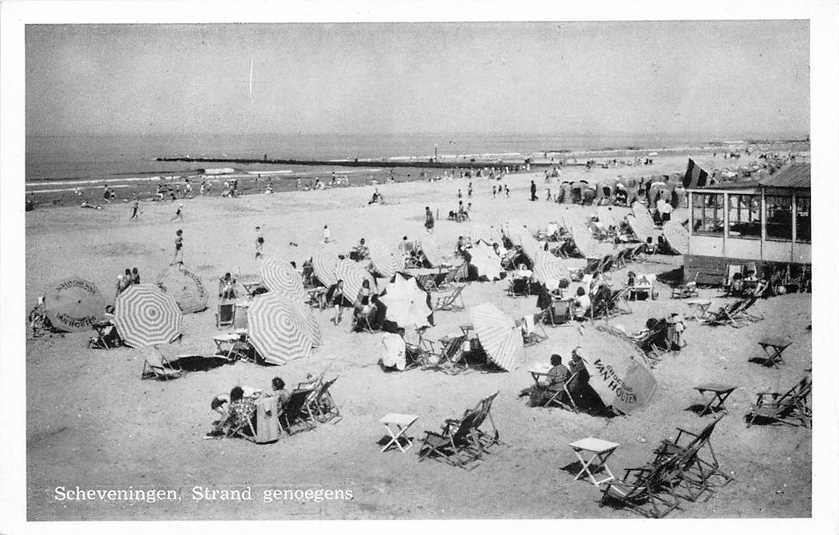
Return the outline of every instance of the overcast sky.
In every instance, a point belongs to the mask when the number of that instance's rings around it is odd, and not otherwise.
[[[427,132],[584,133],[763,133],[770,136],[809,132],[809,33],[807,21],[699,22],[420,24],[121,25],[31,26],[27,28],[27,134],[38,134],[327,133],[369,134]],[[249,95],[249,62],[254,66],[253,99]]]

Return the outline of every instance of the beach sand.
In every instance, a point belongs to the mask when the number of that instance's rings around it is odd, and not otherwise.
[[[686,502],[671,517],[807,517],[811,509],[811,430],[798,428],[761,426],[746,428],[743,417],[758,391],[786,391],[811,365],[811,295],[796,294],[759,301],[754,307],[766,319],[739,329],[687,323],[687,348],[666,355],[654,371],[659,388],[650,406],[627,417],[604,419],[557,409],[530,408],[517,393],[532,383],[527,367],[546,362],[553,351],[566,356],[580,343],[592,357],[615,342],[588,322],[581,328],[548,328],[549,340],[525,349],[526,364],[511,373],[468,372],[455,377],[428,371],[385,373],[377,365],[381,346],[379,334],[348,333],[348,320],[338,327],[329,323],[330,311],[316,311],[325,343],[310,358],[274,368],[238,363],[168,382],[140,381],[143,357],[129,347],[105,351],[87,350],[88,332],[30,340],[27,344],[27,450],[28,518],[35,520],[123,519],[482,518],[629,518],[632,512],[599,506],[600,491],[562,468],[576,460],[567,444],[590,435],[622,444],[608,463],[615,473],[647,462],[660,439],[675,436],[677,426],[698,431],[709,421],[685,409],[700,398],[693,386],[710,380],[739,386],[726,403],[729,411],[711,439],[724,470],[736,479],[704,501]],[[99,211],[65,207],[26,213],[27,304],[31,307],[49,282],[73,274],[92,280],[112,297],[118,273],[137,266],[148,283],[171,261],[175,229],[184,229],[185,265],[200,274],[212,294],[208,311],[184,316],[184,341],[162,348],[164,354],[213,353],[216,278],[226,272],[257,273],[253,255],[256,224],[264,226],[265,254],[302,263],[317,247],[323,225],[329,224],[333,239],[346,251],[362,237],[389,240],[424,238],[423,209],[429,205],[442,216],[457,206],[456,192],[468,182],[411,182],[378,186],[388,204],[367,206],[373,187],[248,196],[235,199],[203,198],[184,201],[184,222],[170,223],[176,203],[146,203],[139,222],[128,222],[128,205],[110,205]],[[344,419],[269,445],[257,445],[241,440],[202,440],[214,417],[209,400],[237,384],[269,389],[271,378],[279,374],[292,387],[310,373],[340,376],[333,390]],[[377,442],[385,433],[378,419],[390,411],[419,414],[411,434],[418,437],[498,390],[493,416],[504,443],[471,472],[431,461],[417,462],[416,451],[380,453]],[[545,187],[541,173],[506,177],[512,197],[492,199],[490,181],[474,179],[473,224],[488,225],[511,219],[537,226],[559,217],[580,223],[594,208],[527,201],[530,181],[534,177],[542,200]],[[53,498],[56,488],[178,488],[182,501],[154,503],[60,502]],[[506,281],[470,284],[463,292],[467,307],[489,301],[516,317],[535,310],[535,297],[512,299],[505,294]],[[641,328],[648,317],[688,311],[685,302],[670,299],[670,289],[662,285],[660,300],[631,302],[632,313],[612,320],[633,331]],[[661,157],[650,167],[563,171],[563,179],[643,176],[684,171],[685,157]],[[262,492],[267,489],[352,489],[353,500],[264,503]],[[782,368],[773,370],[747,361],[762,352],[756,341],[768,334],[792,337]],[[194,501],[192,486],[236,488],[252,485],[255,499],[242,502]],[[681,257],[661,257],[611,273],[613,281],[624,284],[627,270],[662,273],[681,264]],[[470,319],[467,311],[436,313],[432,338],[454,333]],[[453,248],[458,234],[469,234],[470,225],[443,220],[437,222],[434,240]],[[715,289],[700,290],[717,306],[725,302]],[[697,163],[713,169],[711,156]]]

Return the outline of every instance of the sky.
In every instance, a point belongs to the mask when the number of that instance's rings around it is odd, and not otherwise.
[[[246,134],[354,134],[471,132],[532,134],[683,133],[797,135],[809,133],[809,29],[807,21],[762,21],[662,22],[422,23],[357,24],[46,25],[26,27],[26,123],[28,135],[119,134],[164,135],[229,133]],[[253,62],[253,94],[249,89],[249,68]]]

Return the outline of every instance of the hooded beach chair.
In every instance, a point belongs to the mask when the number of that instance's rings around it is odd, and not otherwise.
[[[462,292],[466,285],[464,284],[454,284],[450,293],[442,296],[438,296],[432,311],[453,311],[465,309],[465,303],[462,296]]]
[[[141,375],[141,379],[148,379],[169,380],[181,377],[184,374],[182,370],[173,366],[160,351],[153,347],[145,351],[145,358]]]
[[[771,424],[779,423],[788,425],[806,427],[810,424],[812,415],[809,402],[812,390],[812,384],[809,378],[805,377],[786,392],[782,393],[774,392],[759,392],[755,401],[746,417],[747,428],[757,422],[767,422]]]
[[[310,388],[296,389],[292,392],[279,417],[280,425],[290,436],[301,431],[313,429],[316,425],[308,413],[305,412],[305,407],[308,400],[314,389]]]
[[[600,503],[601,507],[612,501],[617,502],[637,513],[649,518],[662,518],[675,509],[679,507],[679,498],[670,492],[669,482],[676,463],[672,460],[664,460],[647,466],[626,469],[623,478],[607,482],[603,488]]]

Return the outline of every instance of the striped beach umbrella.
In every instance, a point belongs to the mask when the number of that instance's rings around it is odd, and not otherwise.
[[[415,277],[400,273],[396,273],[392,278],[386,290],[379,299],[387,306],[386,318],[404,328],[412,325],[418,327],[433,325],[433,314],[430,302],[430,296],[427,291],[421,288]]]
[[[73,276],[51,285],[44,294],[44,302],[45,312],[53,327],[59,330],[71,332],[82,331],[91,329],[93,323],[104,317],[105,299],[94,283],[76,276]]]
[[[390,279],[398,272],[403,270],[405,266],[404,258],[402,254],[378,242],[372,242],[369,249],[371,263],[374,269],[385,278]]]
[[[307,304],[298,300],[289,300],[292,305],[298,314],[303,320],[306,327],[306,333],[310,338],[313,348],[322,346],[322,337],[320,327],[311,307]]]
[[[248,309],[249,340],[266,363],[282,365],[291,360],[310,357],[312,349],[312,342],[305,320],[298,311],[291,300],[277,293],[267,293],[255,297]]]
[[[512,318],[506,315],[494,305],[489,303],[484,303],[470,309],[470,315],[471,321],[481,345],[486,353],[488,358],[502,369],[509,371],[518,367],[523,358],[523,339],[521,331]]]
[[[377,288],[375,279],[360,263],[345,259],[338,262],[335,272],[337,279],[344,280],[344,291],[350,301],[355,301],[362,286],[363,280],[369,280],[371,291],[375,292]]]
[[[312,265],[314,273],[318,280],[324,285],[328,287],[336,283],[338,279],[335,274],[335,270],[339,261],[336,249],[330,246],[324,246],[314,254],[312,258]]]
[[[563,263],[551,254],[540,250],[534,259],[533,274],[534,279],[544,285],[550,290],[556,290],[559,286],[559,281],[564,278],[568,278],[569,275]]]
[[[291,299],[305,301],[307,297],[303,282],[302,277],[288,262],[279,261],[271,257],[266,257],[263,261],[260,269],[260,273],[264,284],[270,291],[279,293],[284,295]]]
[[[182,333],[182,313],[174,297],[161,290],[158,286],[151,284],[131,285],[117,297],[115,304],[114,322],[119,334],[127,345],[137,348],[158,344],[168,344]]]
[[[207,308],[209,294],[199,276],[180,265],[170,266],[159,274],[157,278],[157,286],[166,293],[172,295],[183,313],[193,313],[202,311]]]

